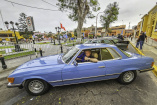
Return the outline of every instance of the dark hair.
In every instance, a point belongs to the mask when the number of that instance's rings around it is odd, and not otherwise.
[[[91,52],[91,50],[87,49],[88,50],[84,50],[86,51],[84,52],[89,51]]]

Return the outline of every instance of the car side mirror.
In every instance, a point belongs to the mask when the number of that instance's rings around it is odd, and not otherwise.
[[[75,65],[73,66],[78,66],[78,64],[76,60],[74,60],[73,64]]]

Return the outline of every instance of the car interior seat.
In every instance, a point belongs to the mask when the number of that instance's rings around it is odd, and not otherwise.
[[[96,52],[92,52],[92,56],[97,59],[98,59],[98,54]]]

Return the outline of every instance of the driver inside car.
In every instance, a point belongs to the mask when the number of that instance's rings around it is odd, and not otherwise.
[[[87,50],[84,52],[76,58],[76,61],[79,62],[98,62],[97,56],[99,56],[95,53],[91,54],[93,53],[89,50]],[[96,57],[95,58],[95,56],[96,56]]]

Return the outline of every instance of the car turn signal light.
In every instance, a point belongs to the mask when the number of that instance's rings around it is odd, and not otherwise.
[[[155,62],[152,62],[151,67],[153,67],[154,63]]]
[[[12,83],[14,82],[14,78],[8,78],[8,80],[11,84]]]

